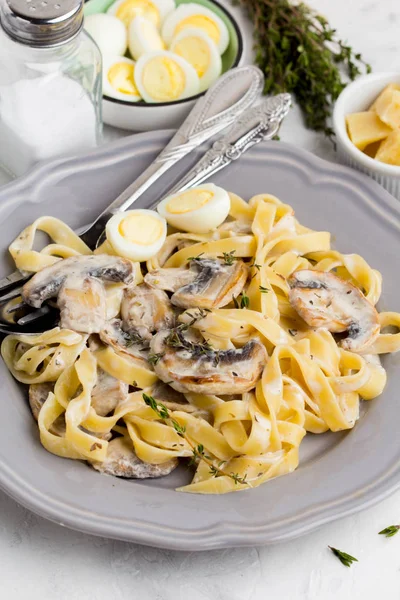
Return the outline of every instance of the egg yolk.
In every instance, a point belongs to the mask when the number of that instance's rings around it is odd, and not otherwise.
[[[123,94],[134,96],[138,96],[139,93],[134,82],[134,65],[129,63],[121,62],[113,65],[108,72],[108,79],[113,89]]]
[[[125,0],[125,2],[121,3],[116,11],[115,16],[124,22],[127,27],[128,27],[133,18],[139,15],[144,17],[151,21],[158,27],[160,26],[160,15],[156,6],[150,0]]]
[[[119,232],[121,236],[131,243],[143,246],[150,246],[159,240],[163,234],[163,223],[157,219],[145,214],[131,214],[121,221],[119,225]]]
[[[209,202],[213,197],[213,193],[207,190],[202,190],[198,189],[196,190],[190,190],[179,195],[171,199],[166,206],[167,211],[172,214],[182,214],[197,210],[199,209]]]
[[[175,44],[173,51],[189,62],[195,69],[200,79],[208,69],[210,64],[210,51],[206,42],[201,37],[191,37],[182,38],[178,43]]]
[[[181,66],[169,57],[161,56],[157,56],[147,62],[143,68],[142,79],[143,86],[149,95],[155,100],[161,102],[174,100],[180,97],[184,91],[185,87],[185,74]]]
[[[220,38],[220,34],[218,26],[215,21],[211,18],[205,15],[199,14],[197,15],[191,15],[186,18],[181,20],[175,28],[174,35],[178,34],[179,32],[188,27],[194,27],[202,29],[217,45]]]

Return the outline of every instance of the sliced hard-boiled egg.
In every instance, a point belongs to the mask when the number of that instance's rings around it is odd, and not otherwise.
[[[139,59],[141,55],[146,53],[165,49],[165,45],[155,25],[150,21],[144,17],[140,16],[136,16],[131,22],[128,29],[128,41],[130,54],[135,60]]]
[[[103,59],[103,93],[110,97],[129,102],[138,102],[141,98],[135,83],[135,68],[136,66],[134,61],[125,57],[119,56],[105,56]]]
[[[193,233],[206,233],[214,229],[223,223],[228,215],[230,208],[230,199],[228,193],[223,189],[213,184],[209,183],[167,197],[161,201],[157,208],[160,215],[165,218],[169,224],[181,230]]]
[[[107,12],[115,16],[125,23],[126,27],[128,27],[133,18],[139,15],[144,17],[151,21],[155,26],[159,28],[168,14],[174,10],[175,6],[174,0],[118,0],[110,6]]]
[[[159,251],[164,243],[167,233],[167,225],[165,219],[156,212],[151,210],[140,209],[116,213],[108,222],[106,226],[106,233],[107,239],[117,254],[135,261],[144,261],[156,255]]]
[[[181,57],[169,51],[163,50],[150,53],[141,56],[136,64],[135,71],[135,82],[140,94],[146,102],[151,103],[175,101],[195,95],[199,92],[199,79],[194,67]]]
[[[220,76],[222,68],[222,63],[220,54],[216,45],[213,41],[202,29],[189,27],[179,32],[171,43],[170,50],[183,58],[194,67],[198,75],[200,83],[200,91],[204,91]]]
[[[162,36],[167,45],[171,44],[174,37],[187,27],[193,27],[202,29],[214,42],[218,47],[220,54],[223,54],[227,48],[229,43],[229,34],[226,25],[218,15],[209,9],[201,5],[192,3],[182,4],[167,16],[162,28]]]
[[[94,40],[97,44],[103,56],[110,55],[123,56],[127,49],[127,33],[126,28],[122,22],[112,15],[100,13],[87,16],[84,21],[84,28]]]

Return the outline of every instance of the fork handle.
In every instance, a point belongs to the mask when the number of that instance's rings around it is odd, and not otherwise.
[[[104,231],[106,223],[115,212],[127,210],[158,178],[182,158],[205,141],[230,125],[256,101],[261,95],[264,83],[264,78],[262,72],[254,66],[245,66],[231,69],[216,81],[209,89],[204,96],[197,101],[194,107],[184,122],[164,149],[150,166],[124,191],[115,200],[85,231],[80,234],[81,238],[91,249],[95,249],[99,239]],[[10,287],[24,282],[31,276],[17,270],[0,280],[0,295]],[[229,94],[226,93],[229,85]]]

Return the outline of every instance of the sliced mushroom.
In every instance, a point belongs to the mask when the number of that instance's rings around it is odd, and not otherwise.
[[[378,314],[375,308],[353,284],[338,277],[332,273],[313,270],[301,270],[294,273],[288,281],[290,287],[289,300],[292,306],[308,325],[315,328],[324,328],[333,333],[341,333],[346,332],[347,336],[339,342],[344,349],[356,352],[361,351],[375,340],[379,333],[380,328]]]
[[[100,338],[104,344],[109,345],[118,351],[124,353],[141,361],[147,361],[149,344],[147,340],[143,340],[137,333],[124,331],[122,321],[119,319],[113,319],[107,322],[99,334]]]
[[[45,268],[37,273],[23,286],[22,295],[25,302],[30,305],[36,308],[40,307],[44,301],[50,298],[57,297],[61,287],[68,277],[75,276],[83,278],[88,277],[95,277],[104,281],[113,282],[119,282],[128,285],[133,282],[133,266],[132,262],[126,259],[108,255],[98,254],[100,255],[80,256],[72,257],[58,261],[53,265]]]
[[[252,233],[252,221],[241,219],[233,219],[224,222],[218,229],[219,232],[230,232],[232,236],[240,234],[241,235],[247,235]]]
[[[141,461],[137,456],[133,448],[132,442],[127,437],[120,437],[114,439],[109,442],[105,460],[101,462],[94,461],[90,463],[93,468],[102,473],[119,477],[141,479],[162,477],[171,473],[178,465],[178,459],[172,459],[164,463],[158,464],[151,464]]]
[[[106,319],[106,294],[104,286],[100,280],[92,277],[87,277],[83,278],[76,276],[71,276],[66,278],[59,291],[57,303],[60,310],[60,323],[61,327],[84,333],[97,333],[104,327]]]
[[[40,411],[44,403],[47,399],[50,392],[53,392],[55,383],[51,382],[45,382],[47,383],[31,384],[29,387],[29,404],[35,421],[38,421]]]
[[[92,391],[91,400],[91,404],[98,415],[105,416],[116,409],[118,405],[126,400],[128,396],[128,392],[129,388],[128,384],[118,380],[101,369],[99,367],[97,374],[97,381]]]
[[[152,271],[146,274],[144,278],[145,283],[151,287],[156,289],[174,292],[184,286],[193,282],[197,276],[196,272],[187,268],[160,268],[160,269]]]
[[[54,391],[54,383],[42,383],[38,384],[31,384],[29,387],[29,402],[34,419],[38,421],[40,411],[50,392]],[[65,414],[62,414],[53,422],[49,430],[52,434],[60,437],[64,437],[66,431]],[[94,433],[85,428],[80,425],[79,429],[94,436],[108,441],[112,437],[112,433],[100,433],[98,432]]]
[[[193,392],[209,394],[230,394],[246,392],[253,388],[260,377],[267,358],[266,350],[258,339],[253,339],[240,349],[217,351],[210,349],[207,344],[189,341],[180,330],[175,332],[162,331],[155,335],[151,343],[151,351],[158,354],[160,358],[154,368],[158,377],[179,392]]]
[[[216,259],[193,259],[188,269],[161,269],[146,275],[145,280],[149,285],[175,292],[171,299],[172,304],[185,308],[191,308],[195,307],[212,309],[222,307],[228,304],[241,292],[247,280],[248,270],[243,261],[239,260],[235,261],[231,264],[226,264]],[[182,281],[186,278],[185,282],[182,286]]]
[[[124,294],[121,306],[121,314],[124,330],[137,332],[143,339],[151,339],[153,332],[174,327],[175,321],[175,314],[171,306],[170,300],[164,291],[143,284],[138,286],[130,287],[124,290]]]
[[[33,417],[34,417],[35,421],[38,421],[40,410],[47,399],[50,392],[54,392],[54,382],[45,382],[47,383],[31,384],[29,387],[29,402]],[[62,414],[53,422],[49,430],[49,432],[62,438],[65,434],[66,427],[64,414]]]

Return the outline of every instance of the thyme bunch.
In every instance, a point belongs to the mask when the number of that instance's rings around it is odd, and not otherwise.
[[[202,460],[209,466],[210,474],[216,477],[226,476],[233,480],[237,486],[237,484],[248,484],[251,488],[251,485],[247,480],[246,474],[242,477],[237,473],[228,473],[221,468],[225,461],[220,461],[216,466],[212,457],[207,452],[203,444],[195,445],[187,436],[185,426],[181,426],[176,420],[172,418],[166,406],[158,401],[153,397],[143,393],[143,399],[146,405],[152,408],[159,418],[169,425],[171,425],[180,437],[184,438],[192,450],[192,456],[190,464],[195,464],[198,460]]]
[[[341,70],[352,81],[364,70],[369,74],[371,67],[349,45],[336,36],[336,30],[331,27],[326,19],[302,2],[294,4],[289,0],[236,0],[236,3],[242,5],[247,11],[254,24],[254,37],[255,61],[265,75],[265,93],[293,92],[302,110],[307,127],[322,132],[331,137],[333,132],[328,122],[331,112],[332,105],[346,85],[342,78]]]

